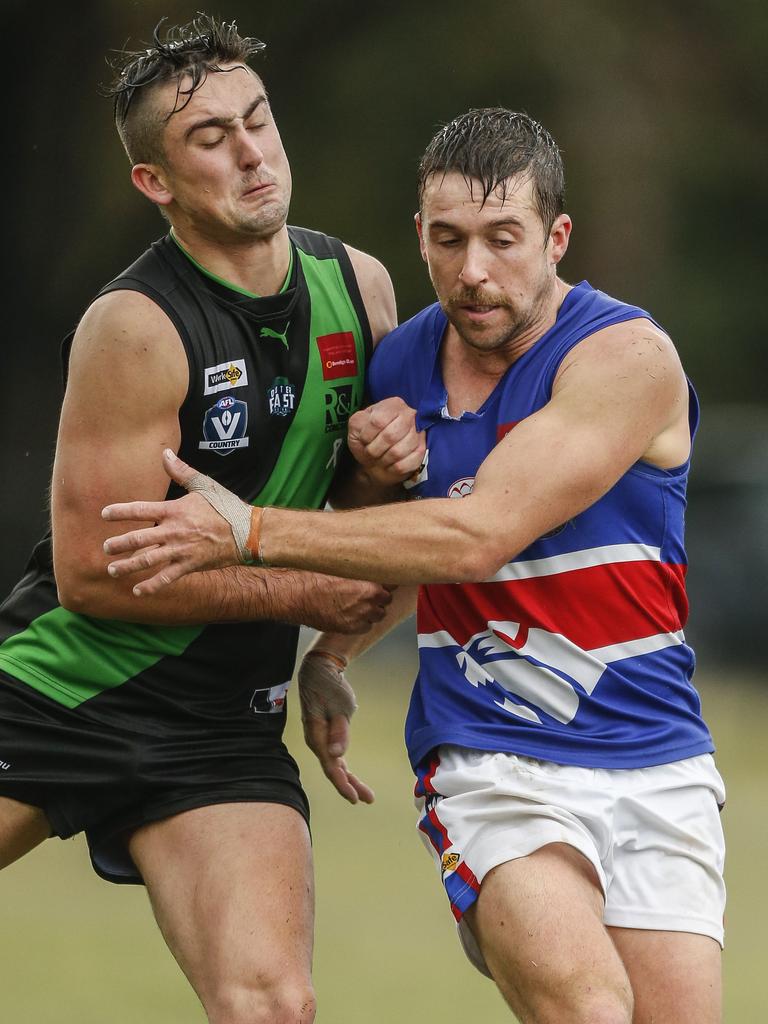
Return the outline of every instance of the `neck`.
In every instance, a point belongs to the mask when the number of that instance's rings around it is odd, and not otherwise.
[[[196,262],[210,273],[239,288],[256,295],[270,295],[279,292],[285,281],[290,266],[290,246],[287,229],[285,225],[274,234],[265,238],[243,239],[228,242],[225,246],[219,241],[206,238],[191,228],[173,225],[172,231],[177,241]]]

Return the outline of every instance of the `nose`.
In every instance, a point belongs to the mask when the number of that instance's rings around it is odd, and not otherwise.
[[[264,161],[264,156],[262,151],[258,145],[253,134],[242,125],[237,133],[238,155],[238,164],[240,168],[245,170],[250,168],[257,167]]]
[[[488,281],[488,273],[482,258],[481,248],[469,244],[465,250],[462,268],[459,274],[460,281],[467,287],[476,287]]]

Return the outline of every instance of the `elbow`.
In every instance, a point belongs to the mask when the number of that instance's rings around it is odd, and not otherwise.
[[[490,579],[508,562],[508,554],[500,550],[498,544],[487,538],[480,540],[475,536],[467,540],[451,560],[451,572],[452,582],[461,583],[482,582]]]
[[[103,593],[102,589],[92,575],[70,569],[62,569],[58,564],[55,568],[55,575],[58,600],[61,607],[70,612],[93,617],[105,617],[105,611]]]
[[[71,580],[60,581],[57,577],[57,595],[60,606],[67,611],[78,614],[93,615],[92,602],[86,587],[79,586]]]

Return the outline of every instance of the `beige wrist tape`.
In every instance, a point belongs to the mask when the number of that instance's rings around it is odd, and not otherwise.
[[[343,672],[347,659],[341,656],[317,649],[311,649],[305,656],[301,664],[298,675],[298,685],[303,719],[316,718],[329,720],[340,713],[349,719],[357,708],[355,695]]]
[[[256,531],[257,550],[252,550],[249,545],[253,507],[242,500],[233,493],[213,479],[198,472],[186,485],[187,491],[199,493],[230,525],[241,563],[252,564],[259,562],[258,539],[258,531]],[[261,514],[259,509],[259,520]]]

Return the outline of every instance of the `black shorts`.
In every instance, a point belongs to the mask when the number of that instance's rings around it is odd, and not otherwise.
[[[199,806],[235,802],[281,803],[297,810],[309,822],[309,809],[296,764],[274,729],[261,734],[252,714],[232,721],[203,721],[192,715],[187,722],[175,720],[171,731],[142,730],[139,722],[111,724],[89,714],[87,704],[70,710],[0,671],[0,795],[41,808],[49,820],[53,834],[63,839],[85,831],[94,869],[100,876],[112,882],[142,884],[141,877],[127,850],[127,838],[135,828]]]

